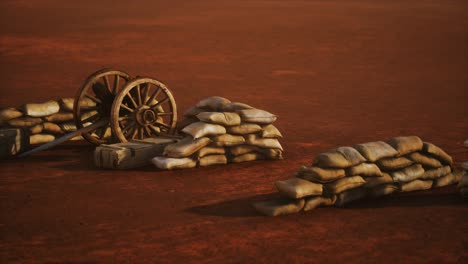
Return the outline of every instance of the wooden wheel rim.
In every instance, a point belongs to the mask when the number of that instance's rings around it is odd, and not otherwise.
[[[162,83],[151,78],[141,77],[131,81],[122,89],[113,102],[110,121],[112,132],[117,139],[121,142],[128,142],[128,140],[136,138],[141,139],[149,137],[167,134],[168,135],[174,134],[177,118],[177,112],[175,100],[170,90]],[[151,88],[155,90],[150,92]]]

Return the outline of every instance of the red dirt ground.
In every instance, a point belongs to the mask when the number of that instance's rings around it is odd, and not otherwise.
[[[174,93],[180,113],[203,97],[218,95],[266,109],[280,116],[277,125],[284,135],[285,160],[276,162],[255,162],[180,171],[162,172],[150,167],[128,171],[106,171],[95,169],[92,162],[93,147],[85,142],[69,143],[24,159],[0,162],[0,263],[13,263],[343,263],[362,262],[385,263],[463,263],[468,257],[468,205],[457,195],[455,187],[361,202],[344,209],[325,208],[306,213],[274,218],[260,216],[250,206],[250,202],[263,199],[275,191],[273,181],[291,177],[300,165],[311,163],[315,154],[339,146],[414,134],[443,148],[459,162],[468,159],[463,143],[468,133],[468,48],[467,44],[468,6],[466,1],[350,1],[344,0],[322,1],[114,1],[5,0],[0,3],[0,27],[1,107],[74,95],[84,79],[95,70],[110,66],[127,71],[131,74],[152,76],[166,83]]]

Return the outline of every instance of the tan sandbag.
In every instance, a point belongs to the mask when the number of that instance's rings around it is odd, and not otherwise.
[[[231,103],[231,101],[225,98],[217,96],[213,96],[211,97],[210,97],[203,99],[196,104],[196,107],[208,109],[216,111],[220,110],[226,104]]]
[[[323,153],[317,155],[314,161],[314,165],[324,168],[345,168],[353,166],[361,163],[365,161],[365,159],[358,151],[353,148],[349,147],[339,147],[339,148]]]
[[[245,144],[245,140],[244,137],[239,135],[224,134],[222,135],[216,136],[212,138],[213,144],[212,143],[213,146],[222,147],[228,147],[240,145]]]
[[[230,103],[222,105],[221,110],[221,111],[228,112],[235,112],[240,110],[249,109],[253,109],[253,107],[249,105],[242,103],[237,102],[234,102]]]
[[[36,134],[30,136],[30,144],[32,145],[48,143],[55,140],[55,136],[48,134]]]
[[[71,112],[73,111],[74,103],[75,98],[63,98],[59,100],[62,112],[63,111]],[[87,110],[92,109],[96,107],[96,103],[92,100],[86,97],[83,97],[80,101],[80,109],[83,110]]]
[[[347,190],[356,188],[365,184],[366,183],[364,179],[360,176],[354,176],[350,177],[346,177],[342,178],[330,183],[325,184],[325,190],[327,194],[337,194]]]
[[[468,175],[465,171],[465,173],[461,178],[457,187],[460,188],[468,187]]]
[[[416,163],[419,163],[425,167],[427,167],[438,168],[442,166],[441,162],[438,160],[422,154],[418,152],[415,152],[408,155],[406,156],[410,159]]]
[[[431,143],[425,142],[424,141],[423,148],[423,152],[429,153],[430,154],[434,156],[445,164],[450,165],[454,162],[453,161],[452,157],[445,152],[445,151]]]
[[[40,124],[43,122],[41,118],[31,117],[22,117],[18,118],[12,119],[7,122],[8,124],[9,125],[15,127],[28,127]]]
[[[352,202],[363,199],[367,196],[367,190],[363,188],[357,188],[353,189],[350,189],[345,191],[338,194],[334,205],[337,207],[342,207]]]
[[[49,122],[45,122],[44,124],[43,122],[43,128],[44,132],[48,133],[57,134],[62,134],[64,133],[60,127],[60,126],[54,123]]]
[[[94,110],[92,111],[82,112],[80,119],[84,121],[84,120],[93,121],[97,118],[98,118],[98,112]],[[157,120],[160,121],[162,120]],[[94,118],[91,118],[92,117]]]
[[[245,110],[241,110],[237,111],[239,114],[243,122],[249,123],[264,124],[270,124],[276,121],[277,117],[274,115],[266,111],[258,109],[243,109]]]
[[[206,110],[208,109],[199,108],[195,106],[192,106],[184,112],[183,116],[188,117],[195,117],[200,113],[208,111]]]
[[[261,149],[261,151],[260,151],[265,157],[266,158],[272,160],[278,160],[283,159],[283,151],[279,149]]]
[[[396,182],[409,182],[419,178],[423,175],[425,171],[424,170],[421,164],[414,164],[401,170],[392,172],[390,173],[395,183]]]
[[[275,181],[275,185],[278,190],[280,194],[290,198],[297,199],[302,198],[308,196],[314,196],[321,195],[323,190],[322,184],[313,183],[309,181],[303,179],[297,178],[292,178],[282,181]]]
[[[285,198],[278,198],[270,200],[253,203],[253,207],[259,212],[265,215],[270,216],[275,216],[291,214],[300,212],[304,206],[304,199],[297,199],[297,200]]]
[[[333,197],[322,197],[324,196],[309,197],[305,198],[305,204],[303,210],[306,211],[312,210],[318,207],[326,207],[333,206],[335,203],[336,199],[336,195],[331,196]]]
[[[74,113],[64,112],[61,112],[45,117],[45,120],[49,122],[62,122],[71,121],[74,119],[73,114]]]
[[[423,146],[423,142],[422,141],[419,137],[415,136],[406,136],[402,137],[396,137],[389,140],[388,143],[390,145],[396,150],[398,151],[400,156],[413,152],[419,151],[422,150]]]
[[[378,165],[381,170],[389,171],[398,170],[409,166],[413,164],[413,161],[405,157],[398,157],[394,158],[386,158],[376,161],[377,166]]]
[[[424,173],[420,178],[421,179],[435,179],[441,177],[450,173],[451,171],[451,167],[447,165],[439,168],[427,170]]]
[[[267,138],[260,138],[260,137],[256,135],[251,134],[245,136],[246,140],[246,143],[250,145],[257,146],[261,148],[270,148],[283,150],[283,149],[281,145],[278,140],[279,139]]]
[[[393,184],[382,184],[380,185],[379,185],[369,189],[368,192],[369,196],[374,197],[379,197],[389,195],[393,193],[397,190],[398,190],[398,187]]]
[[[42,133],[42,132],[44,128],[43,124],[40,124],[33,126],[29,128],[29,131],[31,135],[38,134]]]
[[[202,112],[198,114],[197,113],[197,118],[202,121],[204,122],[217,124],[225,126],[235,126],[240,125],[241,121],[240,117],[237,113],[225,112]]]
[[[382,176],[382,172],[381,171],[377,165],[373,163],[362,163],[360,164],[346,169],[346,175],[349,176],[359,175],[363,177],[378,177]]]
[[[182,169],[192,168],[196,167],[196,161],[190,158],[171,158],[159,156],[152,158],[152,163],[158,168],[163,170]]]
[[[237,163],[250,161],[261,160],[265,159],[265,157],[263,154],[255,152],[251,152],[253,153],[248,153],[238,156],[231,158],[230,162]]]
[[[209,155],[214,155],[218,154],[223,155],[226,153],[225,149],[221,147],[213,147],[207,146],[199,150],[198,155],[199,158]]]
[[[23,107],[24,113],[29,116],[34,117],[42,117],[51,115],[59,112],[60,108],[58,102],[54,101],[48,101],[48,102],[37,104],[32,103],[30,104],[25,104]]]
[[[176,127],[178,132],[179,131],[180,131],[187,126],[193,123],[199,122],[198,118],[194,117],[186,117],[181,120],[177,121]]]
[[[73,122],[65,122],[67,123],[63,123],[59,125],[62,131],[66,132],[67,133],[72,132],[77,130],[76,124]]]
[[[233,126],[229,127],[226,128],[227,132],[231,134],[243,135],[250,134],[258,132],[262,130],[262,128],[261,126],[257,124],[248,123],[244,123],[237,126]]]
[[[69,140],[71,141],[77,141],[84,140],[84,137],[80,135],[75,137],[74,137]]]
[[[192,136],[193,138],[197,139],[202,137],[209,136],[225,134],[226,130],[223,126],[214,124],[210,124],[203,122],[197,122],[189,125],[183,129],[181,131],[185,133]]]
[[[465,171],[457,170],[455,170],[455,171],[451,173],[434,180],[434,183],[433,188],[446,186],[458,183],[463,177],[465,175]]]
[[[401,192],[405,192],[418,191],[431,189],[433,182],[432,180],[421,180],[417,179],[412,181],[400,184],[400,190]]]
[[[380,159],[385,158],[394,157],[398,155],[398,151],[388,144],[382,141],[378,141],[374,142],[371,142],[360,144],[355,145],[354,148],[356,148],[368,161],[373,162],[374,162]]]
[[[391,183],[393,184],[394,182],[392,177],[387,173],[382,173],[382,176],[380,177],[368,177],[364,178],[366,182],[363,186],[363,187],[368,188],[373,188],[379,185],[389,184]]]
[[[343,169],[326,169],[314,166],[301,166],[298,173],[299,177],[303,178],[307,180],[312,181],[324,183],[329,182],[345,177],[345,170]]]
[[[338,147],[336,150],[337,152],[342,154],[349,162],[352,165],[350,166],[354,166],[361,163],[366,161],[365,157],[362,156],[355,148],[347,146],[341,146],[343,147]]]
[[[282,134],[281,133],[274,125],[270,124],[265,126],[262,128],[262,137],[265,138],[282,138]]]
[[[211,141],[210,139],[205,137],[204,138],[194,139],[190,138],[192,137],[186,137],[176,143],[168,145],[164,150],[164,151],[163,155],[174,158],[179,158],[188,157],[208,145]]]
[[[227,164],[227,159],[225,155],[209,155],[202,157],[199,161],[199,165],[203,167],[206,166],[221,164]]]
[[[23,113],[15,108],[8,108],[0,110],[0,125],[1,125],[8,121],[12,119],[18,118],[23,116]]]
[[[248,145],[237,145],[239,146],[234,146],[229,148],[229,151],[232,156],[239,156],[247,153],[256,152],[261,152],[262,149],[256,146]]]

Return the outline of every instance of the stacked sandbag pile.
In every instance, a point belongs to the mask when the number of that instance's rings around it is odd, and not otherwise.
[[[50,101],[38,104],[34,103],[26,104],[17,108],[7,108],[0,110],[0,128],[20,128],[28,132],[30,139],[30,144],[43,144],[54,140],[62,135],[76,130],[76,126],[73,117],[73,108],[74,98],[63,98],[56,101]],[[96,104],[91,100],[86,98],[81,101],[81,109],[85,111],[82,115],[83,120],[96,114]],[[73,139],[81,139],[81,137],[77,137]]]
[[[462,197],[467,198],[468,198],[468,172],[467,174],[468,168],[468,161],[464,161],[461,166],[465,172],[465,173],[460,181],[458,185],[458,188]],[[468,140],[465,140],[464,145],[466,147],[468,147]]]
[[[206,166],[218,164],[236,163],[248,161],[267,159],[277,160],[282,158],[283,149],[278,140],[282,136],[278,129],[272,124],[278,117],[266,111],[254,108],[246,104],[234,102],[222,97],[214,96],[202,100],[185,112],[183,120],[178,124],[178,128],[185,137],[178,142],[167,146],[164,151],[164,156],[155,157],[152,161],[159,169],[173,169],[192,168],[198,166]]]
[[[428,142],[423,142],[418,136],[409,136],[407,137],[397,137],[385,142],[381,141],[358,144],[353,147],[342,147],[317,155],[311,166],[302,166],[295,177],[284,181],[277,181],[275,184],[282,197],[274,200],[255,203],[254,207],[263,214],[274,216],[284,214],[296,213],[302,210],[307,211],[320,206],[334,206],[341,207],[351,202],[368,197],[373,198],[387,195],[397,192],[408,192],[435,188],[457,183],[464,172],[452,172],[452,158],[440,148]]]

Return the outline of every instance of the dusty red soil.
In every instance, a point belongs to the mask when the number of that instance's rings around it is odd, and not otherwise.
[[[94,168],[92,162],[93,147],[85,143],[70,143],[25,159],[0,162],[0,263],[184,263],[197,262],[220,263],[331,263],[372,262],[377,263],[464,262],[468,256],[468,204],[457,195],[455,187],[360,202],[346,209],[328,208],[277,218],[261,217],[250,206],[250,202],[262,199],[274,192],[273,181],[291,177],[300,165],[309,164],[315,154],[338,146],[385,139],[398,135],[417,135],[442,147],[458,161],[468,160],[468,154],[462,145],[468,133],[468,49],[467,44],[468,6],[465,1],[158,1],[92,1],[9,1],[0,2],[0,27],[1,107],[73,95],[88,74],[102,67],[115,67],[136,75],[149,75],[161,80],[172,89],[181,112],[201,98],[212,95],[220,95],[265,109],[279,115],[277,125],[284,134],[285,161],[257,162],[169,172],[156,171],[151,167],[128,171],[105,171]]]

